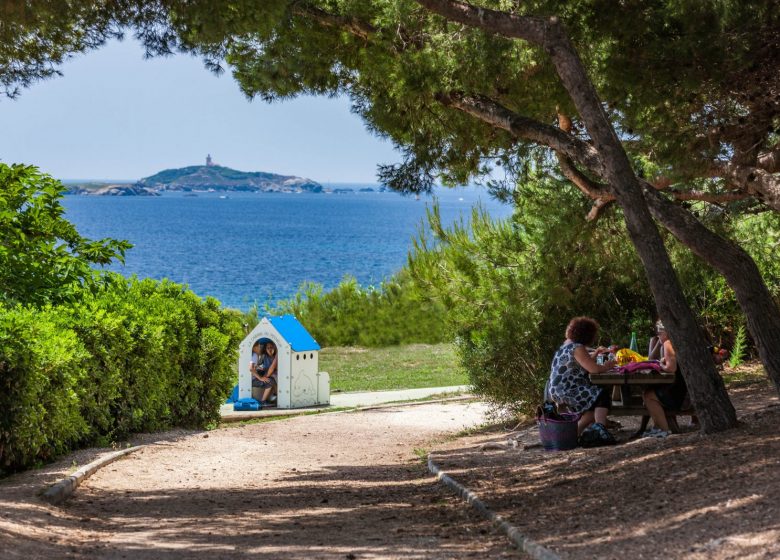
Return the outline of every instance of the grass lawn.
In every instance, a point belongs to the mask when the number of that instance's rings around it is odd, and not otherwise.
[[[458,364],[454,348],[451,344],[413,344],[382,348],[338,347],[323,348],[319,354],[319,370],[329,372],[332,391],[367,391],[448,386],[469,384],[466,373]]]

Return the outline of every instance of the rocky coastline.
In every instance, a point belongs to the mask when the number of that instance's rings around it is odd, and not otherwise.
[[[310,179],[294,176],[279,175],[265,172],[244,172],[213,164],[165,170],[133,183],[87,183],[67,185],[69,194],[96,196],[157,196],[166,191],[183,192],[265,192],[298,193],[304,192],[317,193],[326,192],[322,185]]]
[[[136,184],[90,184],[88,185],[67,185],[68,189],[67,194],[97,196],[161,196],[159,191],[137,186]]]

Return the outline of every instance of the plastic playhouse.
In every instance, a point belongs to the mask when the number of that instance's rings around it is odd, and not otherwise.
[[[287,409],[326,405],[330,403],[330,382],[328,373],[319,371],[319,362],[318,358],[320,346],[298,320],[290,314],[279,317],[264,317],[245,338],[240,344],[238,365],[239,381],[230,400],[234,401],[234,410],[259,410],[259,404],[252,394],[251,373],[249,369],[253,344],[257,341],[265,342],[270,341],[275,342],[278,357],[277,366],[278,373],[277,408]]]

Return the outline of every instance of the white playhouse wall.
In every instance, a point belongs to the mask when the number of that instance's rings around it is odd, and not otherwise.
[[[311,406],[329,403],[329,377],[327,373],[319,372],[318,365],[318,351],[293,352],[290,355],[290,378],[289,382],[291,402],[295,403],[294,407],[300,407]]]

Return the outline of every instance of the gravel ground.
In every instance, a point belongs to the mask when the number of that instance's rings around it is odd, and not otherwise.
[[[616,433],[622,443],[612,447],[546,453],[540,446],[535,425],[510,433],[498,430],[458,439],[439,447],[432,457],[440,467],[479,496],[489,507],[520,529],[522,533],[565,558],[642,559],[683,558],[697,560],[754,559],[780,558],[780,401],[771,383],[762,381],[728,389],[742,423],[739,428],[707,437],[689,427],[687,432],[663,440],[645,439],[625,442],[638,426],[638,422],[621,418],[624,427]]]
[[[63,507],[49,506],[34,495],[67,472],[72,465],[87,463],[107,450],[85,450],[46,468],[10,477],[0,483],[0,558],[165,558],[212,559],[241,557],[266,558],[482,558],[519,557],[506,539],[434,481],[414,451],[464,428],[484,422],[485,406],[477,403],[444,403],[410,407],[301,417],[267,423],[229,427],[208,432],[175,432],[138,438],[162,441],[111,464],[89,478]]]
[[[36,499],[35,492],[108,450],[84,450],[57,463],[0,481],[0,558],[278,558],[520,558],[508,541],[429,476],[415,452],[433,449],[436,463],[529,537],[565,558],[624,558],[757,559],[780,558],[780,400],[770,383],[762,381],[730,386],[730,394],[743,424],[730,432],[705,436],[692,429],[667,439],[626,442],[638,422],[621,418],[620,446],[546,453],[540,448],[535,425],[508,432],[500,428],[452,438],[453,432],[482,423],[486,412],[483,404],[447,403],[305,417],[198,432],[180,432],[140,436],[132,443],[162,441],[112,464],[91,477],[61,509]]]

